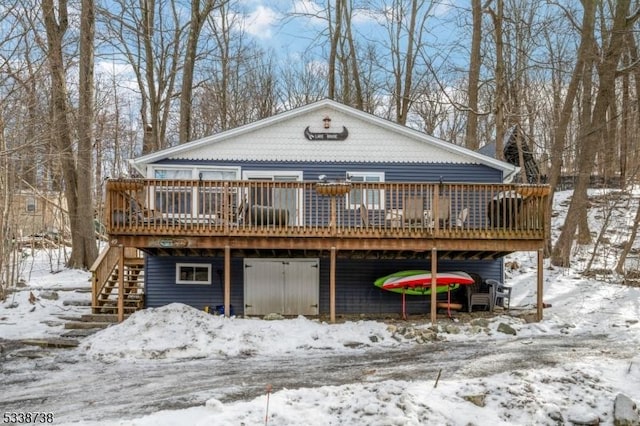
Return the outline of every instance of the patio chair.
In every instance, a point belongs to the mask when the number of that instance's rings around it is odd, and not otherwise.
[[[509,310],[511,293],[512,288],[503,284],[496,280],[492,279],[487,279],[485,282],[492,287],[494,296],[494,306],[500,306]]]
[[[403,208],[403,215],[405,223],[411,225],[417,224],[418,225],[422,225],[424,221],[424,200],[422,196],[412,196],[414,195],[405,197]]]
[[[463,208],[458,214],[456,219],[455,226],[459,228],[463,227],[466,221],[468,216],[469,210],[468,208]]]
[[[361,222],[362,226],[367,227],[370,225],[369,214],[367,206],[363,203],[360,206],[359,210]]]
[[[446,227],[449,221],[450,217],[450,213],[451,207],[450,198],[446,196],[440,196],[438,201],[438,205],[437,218],[439,222],[439,227]]]
[[[495,297],[491,286],[487,285],[479,275],[471,273],[470,274],[474,279],[474,284],[466,286],[467,294],[467,302],[468,312],[472,312],[474,306],[485,306],[491,313],[493,310]]]
[[[121,195],[124,205],[116,207],[112,212],[112,224],[116,226],[131,225],[141,225],[169,223],[173,223],[172,219],[166,218],[159,212],[143,207],[139,201],[133,196],[124,193]]]

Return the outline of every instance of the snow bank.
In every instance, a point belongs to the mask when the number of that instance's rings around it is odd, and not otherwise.
[[[395,340],[385,324],[372,321],[363,321],[340,324],[329,324],[300,317],[289,319],[269,321],[257,319],[228,318],[209,314],[183,304],[174,303],[167,306],[139,311],[120,324],[111,326],[85,339],[80,347],[88,356],[104,360],[127,358],[151,359],[158,358],[199,358],[213,356],[231,357],[265,355],[281,355],[303,350],[326,350],[337,351],[369,348],[373,346],[388,347],[401,344]]]

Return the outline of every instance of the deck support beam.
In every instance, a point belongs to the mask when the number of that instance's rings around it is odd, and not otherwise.
[[[224,311],[225,317],[230,317],[231,313],[230,304],[230,296],[231,264],[231,250],[229,245],[224,246]]]
[[[437,250],[434,246],[431,250],[431,302],[430,306],[431,320],[432,325],[435,326],[437,319],[437,256]]]
[[[124,322],[124,283],[125,253],[125,249],[121,243],[118,247],[119,252],[118,269],[118,291],[117,310],[117,314],[118,322]]]
[[[335,324],[336,318],[336,311],[335,307],[336,295],[336,265],[337,251],[336,247],[331,247],[330,252],[330,322]]]
[[[537,322],[541,321],[543,318],[543,310],[544,306],[543,299],[543,262],[544,250],[540,247],[537,254]]]

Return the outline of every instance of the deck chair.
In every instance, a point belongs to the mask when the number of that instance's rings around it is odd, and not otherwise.
[[[112,225],[118,226],[133,225],[142,225],[156,222],[161,219],[162,216],[153,211],[142,207],[139,201],[133,196],[124,192],[118,195],[120,200],[112,212]]]
[[[455,225],[455,226],[459,228],[463,227],[467,219],[469,210],[468,208],[463,208],[458,214],[456,218]]]
[[[488,279],[484,282],[492,287],[493,291],[494,301],[494,306],[500,306],[509,310],[510,302],[511,291],[511,287],[505,285],[496,280],[492,279]]]
[[[359,209],[361,221],[362,226],[367,227],[370,225],[369,216],[369,214],[367,206],[363,203],[364,204],[361,204]]]
[[[414,224],[421,225],[424,223],[424,200],[422,196],[407,196],[404,201],[403,210],[403,218],[405,223],[410,225]]]
[[[438,211],[436,216],[439,221],[440,226],[445,226],[448,224],[450,217],[450,201],[449,197],[444,196],[440,196],[438,200]]]
[[[472,312],[474,306],[485,306],[491,313],[493,310],[495,297],[493,293],[492,287],[486,284],[479,275],[471,273],[470,274],[474,279],[474,284],[466,286],[467,292],[467,301],[468,313]]]

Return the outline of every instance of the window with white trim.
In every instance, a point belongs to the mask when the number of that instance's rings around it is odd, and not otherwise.
[[[225,202],[234,202],[235,194],[228,200],[222,200],[222,188],[206,186],[198,188],[191,186],[180,186],[177,182],[175,186],[154,187],[153,208],[168,215],[199,215],[208,216],[213,215],[220,211]],[[210,166],[196,166],[192,167],[167,165],[150,166],[149,177],[153,179],[172,180],[191,180],[216,181],[237,180],[240,175],[240,167]]]
[[[176,284],[193,284],[210,285],[212,282],[212,269],[211,264],[189,263],[176,263]]]
[[[351,190],[346,198],[347,208],[352,209],[358,209],[361,205],[365,205],[369,209],[379,210],[384,208],[384,190],[372,188],[368,188],[362,189],[356,188]],[[347,176],[352,183],[356,183],[360,182],[367,183],[384,182],[384,172],[347,172]]]

